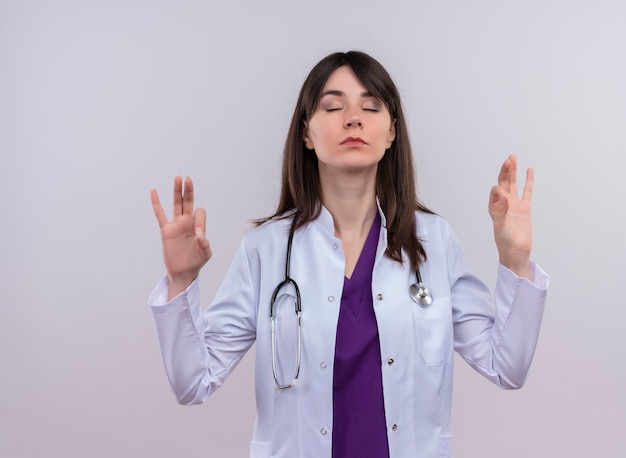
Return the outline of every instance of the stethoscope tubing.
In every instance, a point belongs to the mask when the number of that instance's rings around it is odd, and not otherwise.
[[[290,276],[290,267],[292,243],[296,225],[297,215],[295,215],[291,226],[288,240],[285,267],[285,278],[278,284],[274,290],[271,299],[270,308],[272,370],[277,389],[282,390],[295,387],[298,379],[301,365],[301,329],[302,325],[301,318],[301,297],[299,288],[296,282]],[[291,382],[283,385],[278,379],[277,370],[277,360],[276,337],[275,331],[276,323],[276,315],[274,305],[279,292],[284,287],[290,285],[294,288],[296,296],[295,305],[295,311],[297,318],[297,340],[296,369],[295,374]]]
[[[301,297],[299,288],[295,280],[290,277],[290,267],[292,246],[298,214],[295,214],[291,225],[288,239],[285,266],[285,274],[284,278],[275,288],[272,295],[270,305],[271,343],[272,369],[277,390],[283,390],[294,387],[297,385],[301,364],[301,353],[302,349],[301,338],[302,317],[301,314]],[[296,366],[295,374],[291,382],[286,384],[281,383],[278,378],[277,369],[276,326],[276,319],[275,302],[281,289],[290,285],[293,287],[296,295],[295,304],[295,311],[297,319],[297,343]],[[415,271],[417,283],[411,284],[409,288],[409,294],[413,301],[422,307],[428,307],[432,302],[432,296],[428,289],[424,286],[419,269],[418,267]]]

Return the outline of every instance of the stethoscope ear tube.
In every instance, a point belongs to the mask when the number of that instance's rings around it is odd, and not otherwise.
[[[271,324],[271,336],[272,370],[277,390],[283,390],[295,387],[297,384],[301,363],[301,312],[297,311],[297,357],[295,374],[291,382],[283,385],[278,379],[276,364],[277,365],[276,345],[275,324],[275,318],[273,315],[270,320]]]

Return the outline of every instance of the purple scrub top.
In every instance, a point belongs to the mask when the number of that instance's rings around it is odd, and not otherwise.
[[[371,458],[388,458],[389,456],[382,383],[381,356],[377,324],[374,312],[371,282],[381,223],[381,216],[377,213],[351,278],[345,278],[337,328],[333,378],[333,421],[332,458],[366,457]]]

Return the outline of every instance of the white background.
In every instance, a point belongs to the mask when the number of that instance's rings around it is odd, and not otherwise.
[[[196,183],[198,204],[207,208],[214,257],[201,276],[203,301],[208,305],[241,236],[252,227],[248,220],[272,213],[277,199],[281,151],[298,90],[311,67],[329,52],[360,48],[380,60],[392,74],[402,93],[412,136],[421,199],[454,225],[478,273],[493,286],[497,260],[486,206],[488,191],[506,154],[517,152],[522,167],[536,168],[534,257],[552,275],[549,300],[537,353],[527,386],[516,393],[500,391],[457,360],[453,416],[454,449],[457,457],[626,457],[626,358],[624,354],[626,219],[624,213],[626,133],[626,3],[619,1],[311,1],[228,2],[189,0],[70,1],[0,0],[0,457],[98,457],[246,456],[254,418],[252,354],[247,356],[228,382],[203,407],[178,407],[168,389],[146,300],[163,271],[158,230],[149,202],[149,189],[157,188],[170,208],[171,179],[176,174],[191,175]]]

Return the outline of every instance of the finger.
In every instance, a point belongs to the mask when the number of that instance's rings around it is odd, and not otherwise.
[[[500,170],[498,177],[498,186],[504,189],[508,190],[509,182],[509,176],[511,164],[510,158],[507,158],[503,163]]]
[[[183,201],[182,192],[182,177],[178,176],[174,177],[173,196],[173,215],[174,217],[178,216],[182,214],[182,199]]]
[[[195,227],[195,231],[197,238],[201,240],[205,238],[206,230],[206,211],[202,208],[196,208],[194,215]]]
[[[153,209],[155,215],[160,228],[161,228],[168,223],[167,217],[160,203],[157,191],[153,188],[150,193],[151,201]]]
[[[534,183],[534,169],[532,168],[527,169],[527,170],[525,183],[522,196],[522,200],[530,202],[532,198]]]
[[[511,163],[509,174],[509,187],[508,191],[514,194],[515,197],[517,197],[517,160],[516,155],[512,154],[508,157]]]
[[[182,208],[182,214],[193,215],[194,195],[193,183],[190,177],[186,177],[184,183],[184,188]]]

